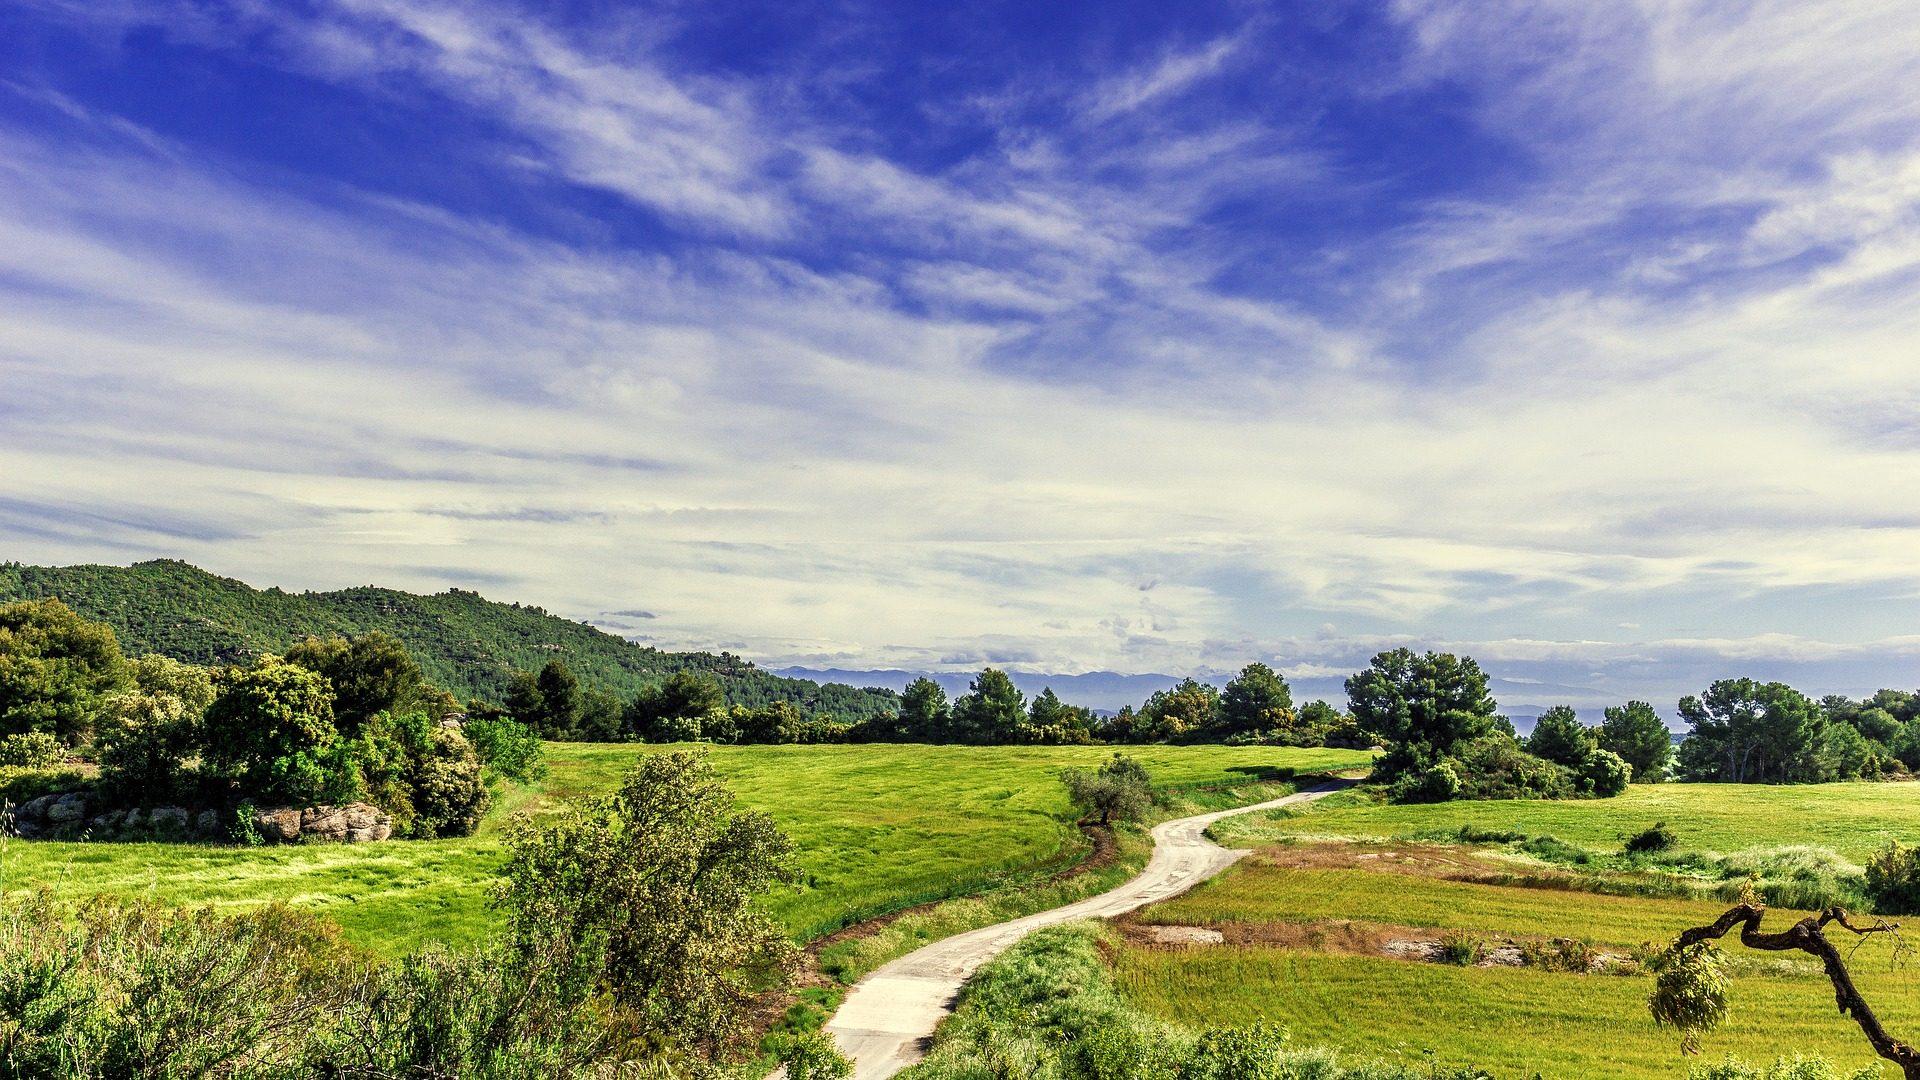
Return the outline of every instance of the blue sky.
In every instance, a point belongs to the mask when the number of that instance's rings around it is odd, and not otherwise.
[[[1346,671],[1390,644],[1449,647],[1585,705],[1643,695],[1665,704],[1715,674],[1777,674],[1819,691],[1920,683],[1920,11],[1902,2],[1101,4],[188,2],[13,0],[0,25],[0,552],[35,563],[182,557],[261,585],[463,587],[539,604],[672,647],[724,647],[780,665],[1210,672],[1261,658],[1304,678]]]

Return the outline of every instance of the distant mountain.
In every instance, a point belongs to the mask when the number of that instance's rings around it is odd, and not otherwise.
[[[495,602],[463,589],[429,596],[369,586],[329,592],[288,593],[277,588],[260,590],[176,560],[158,560],[125,567],[87,565],[56,568],[0,563],[0,603],[56,596],[85,617],[111,625],[128,655],[158,653],[201,664],[241,663],[261,653],[278,652],[306,636],[384,631],[404,642],[429,679],[461,696],[498,701],[513,670],[536,670],[552,659],[561,658],[583,683],[625,697],[673,672],[692,669],[717,676],[731,703],[755,705],[786,699],[808,711],[826,711],[849,723],[898,711],[893,693],[776,675],[728,653],[666,653],[530,606]]]

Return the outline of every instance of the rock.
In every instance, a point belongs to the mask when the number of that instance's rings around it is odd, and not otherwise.
[[[221,822],[219,810],[209,809],[200,812],[196,820],[196,832],[203,837],[215,837],[221,832]]]
[[[302,835],[315,840],[331,842],[367,842],[387,839],[391,834],[391,817],[372,805],[364,802],[336,806],[318,806],[309,808],[302,813]]]
[[[149,825],[158,833],[167,834],[181,833],[186,831],[189,819],[188,810],[175,806],[155,807],[148,816]]]
[[[123,823],[129,829],[138,828],[146,822],[146,816],[140,808],[134,808],[125,812]]]
[[[62,795],[47,808],[46,817],[51,823],[62,824],[82,820],[86,814],[87,805],[84,796],[76,792]]]
[[[302,836],[321,841],[338,842],[347,840],[348,826],[344,809],[333,806],[323,805],[308,808],[302,811],[300,831]]]
[[[109,833],[118,831],[125,823],[128,816],[125,811],[116,810],[94,817],[89,824],[94,831],[101,833]]]
[[[289,806],[254,810],[254,827],[264,840],[288,842],[296,840],[301,836],[302,812],[297,808]]]
[[[61,794],[46,794],[31,800],[21,806],[17,812],[17,816],[26,819],[32,819],[36,821],[43,821],[47,819],[49,811],[53,804],[61,798]]]

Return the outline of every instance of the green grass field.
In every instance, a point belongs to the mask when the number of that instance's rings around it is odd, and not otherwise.
[[[1452,829],[1464,825],[1550,835],[1589,847],[1616,850],[1624,838],[1664,819],[1686,849],[1726,852],[1789,843],[1830,847],[1857,863],[1892,838],[1911,843],[1920,839],[1920,786],[1906,784],[1854,783],[1789,786],[1679,784],[1635,785],[1618,798],[1587,801],[1500,801],[1410,805],[1356,805],[1353,796],[1337,796],[1304,811],[1229,819],[1214,830],[1221,842],[1237,846],[1256,846],[1292,839],[1319,837],[1395,838]]]
[[[1727,852],[1794,844],[1830,847],[1857,861],[1889,840],[1920,837],[1920,790],[1906,785],[1851,784],[1814,787],[1663,786],[1636,788],[1618,799],[1574,802],[1495,802],[1383,807],[1344,794],[1298,812],[1227,819],[1214,832],[1226,844],[1274,847],[1186,895],[1141,911],[1140,923],[1247,927],[1255,940],[1318,941],[1315,936],[1252,929],[1340,921],[1467,932],[1482,939],[1571,937],[1621,951],[1668,940],[1682,928],[1711,921],[1728,905],[1708,899],[1642,898],[1451,880],[1511,865],[1511,855],[1484,859],[1467,849],[1424,844],[1402,849],[1411,861],[1358,860],[1354,849],[1310,850],[1330,838],[1389,840],[1441,835],[1464,825],[1560,838],[1599,850],[1617,850],[1620,839],[1664,819],[1690,849]],[[1645,1007],[1652,980],[1646,975],[1579,975],[1524,968],[1469,968],[1298,946],[1253,944],[1193,949],[1123,948],[1115,957],[1115,976],[1126,1000],[1154,1015],[1185,1024],[1240,1024],[1263,1018],[1289,1026],[1297,1042],[1330,1044],[1353,1056],[1417,1062],[1430,1049],[1443,1064],[1482,1066],[1502,1080],[1681,1077],[1687,1070],[1674,1033],[1654,1028]],[[1822,1054],[1837,1064],[1858,1067],[1873,1060],[1855,1025],[1835,1012],[1831,988],[1809,957],[1753,953],[1729,939],[1726,950],[1736,959],[1730,1022],[1704,1041],[1710,1060],[1729,1052],[1759,1062],[1795,1052]],[[1920,969],[1891,970],[1889,948],[1871,943],[1855,956],[1853,976],[1895,1034],[1920,1037]],[[1799,913],[1775,910],[1768,928],[1785,928]]]
[[[1672,1032],[1654,1028],[1645,1007],[1650,978],[1549,973],[1523,969],[1482,969],[1261,947],[1181,950],[1122,949],[1116,960],[1116,979],[1126,999],[1156,1016],[1187,1024],[1245,1024],[1264,1017],[1289,1027],[1297,1044],[1335,1046],[1351,1057],[1417,1062],[1429,1048],[1444,1065],[1480,1065],[1500,1080],[1524,1080],[1537,1072],[1549,1080],[1673,1080],[1685,1076],[1688,1065]],[[1730,1053],[1761,1063],[1792,1052],[1820,1053],[1834,1063],[1857,1068],[1874,1060],[1855,1027],[1836,1013],[1831,992],[1819,978],[1736,977],[1731,991],[1732,1015],[1703,1045],[1708,1060]],[[1911,979],[1875,978],[1876,1010],[1896,1033],[1920,1031],[1920,1005]]]
[[[805,881],[801,888],[772,897],[769,909],[800,938],[838,928],[846,919],[979,889],[1070,862],[1081,852],[1057,772],[1064,766],[1095,766],[1113,751],[1097,747],[859,746],[713,747],[713,762],[744,805],[771,813],[796,841]],[[512,791],[474,837],[457,840],[254,848],[0,841],[0,890],[47,886],[66,896],[146,894],[168,903],[229,905],[284,900],[317,909],[341,924],[352,939],[385,954],[405,953],[431,941],[470,943],[487,932],[486,894],[502,858],[498,831],[509,813],[608,791],[638,755],[658,748],[619,744],[549,744],[550,777],[536,790]],[[1290,768],[1308,771],[1365,764],[1368,755],[1350,751],[1193,746],[1128,748],[1163,786],[1244,784]]]

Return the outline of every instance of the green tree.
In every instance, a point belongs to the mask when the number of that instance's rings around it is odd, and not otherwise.
[[[1496,705],[1487,688],[1487,678],[1472,659],[1434,651],[1421,655],[1404,648],[1375,655],[1368,668],[1346,679],[1350,715],[1360,727],[1387,740],[1403,756],[1428,758],[1452,754],[1464,742],[1484,736],[1493,730]]]
[[[128,664],[134,687],[107,698],[98,714],[94,737],[99,756],[101,782],[110,795],[123,801],[150,804],[179,795],[185,782],[184,760],[197,755],[204,742],[203,717],[215,694],[211,675],[206,669],[152,653]]]
[[[204,761],[213,774],[238,780],[244,794],[260,799],[283,800],[299,804],[339,800],[338,772],[330,766],[330,751],[341,741],[333,718],[330,688],[321,674],[268,656],[251,668],[226,670],[219,679],[217,696],[206,711]]]
[[[129,678],[113,630],[105,624],[89,622],[55,598],[0,605],[0,735],[47,731],[71,746],[85,739],[102,699],[127,687]]]
[[[557,658],[544,664],[536,679],[542,710],[541,725],[534,725],[548,738],[572,738],[578,727],[582,695],[578,679],[565,663]]]
[[[1657,783],[1664,779],[1668,765],[1673,758],[1673,744],[1670,732],[1651,704],[1635,700],[1621,706],[1607,706],[1599,733],[1600,747],[1618,755],[1632,767],[1634,781],[1644,783]]]
[[[1581,722],[1572,708],[1563,705],[1549,708],[1536,722],[1535,728],[1526,743],[1527,751],[1539,757],[1572,768],[1579,768],[1590,759],[1598,747],[1597,734]]]
[[[614,794],[546,819],[521,819],[507,833],[510,856],[494,904],[505,913],[516,984],[535,985],[577,1008],[600,996],[622,1013],[634,1044],[683,1048],[716,1057],[746,1030],[755,994],[785,982],[796,968],[797,952],[759,903],[770,887],[797,880],[792,843],[763,812],[734,812],[735,797],[717,778],[704,753],[682,751],[649,755],[633,768]]]
[[[1149,774],[1136,760],[1116,752],[1111,759],[1095,771],[1072,768],[1062,770],[1061,777],[1074,804],[1089,814],[1099,814],[1099,824],[1106,826],[1117,820],[1134,820],[1145,814],[1152,803],[1152,790]]]
[[[952,710],[953,726],[960,741],[984,744],[997,744],[1017,741],[1026,717],[1024,695],[1016,688],[1007,674],[997,669],[986,668],[970,682],[969,691],[955,702]]]
[[[694,741],[701,738],[706,726],[714,722],[726,708],[724,693],[717,680],[707,675],[690,671],[674,672],[656,686],[643,689],[628,707],[622,722],[628,730],[650,742],[661,743]]]
[[[1022,741],[1054,745],[1088,743],[1091,739],[1092,715],[1090,710],[1062,702],[1048,686],[1029,703],[1028,722],[1022,733]]]
[[[951,714],[946,693],[938,683],[929,678],[921,677],[910,682],[901,695],[898,717],[899,733],[908,740],[936,742],[944,741],[950,736]]]
[[[1745,678],[1715,681],[1702,695],[1684,697],[1678,709],[1692,730],[1681,749],[1681,762],[1690,779],[1742,783],[1782,782],[1814,777],[1798,775],[1824,731],[1826,718],[1820,707],[1796,690],[1780,682],[1765,683]]]
[[[1246,665],[1236,677],[1227,683],[1220,697],[1217,713],[1219,733],[1224,736],[1270,732],[1285,736],[1295,734],[1296,718],[1291,691],[1285,679],[1265,664],[1256,662]]]
[[[1151,694],[1134,721],[1135,737],[1141,741],[1165,742],[1197,735],[1212,728],[1217,722],[1220,694],[1213,686],[1199,682],[1190,677],[1173,687]]]
[[[287,649],[284,660],[325,676],[333,693],[335,721],[344,733],[355,734],[375,713],[412,711],[420,705],[427,689],[421,669],[399,640],[383,632],[374,631],[349,638],[334,636],[326,638],[309,637]]]

